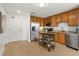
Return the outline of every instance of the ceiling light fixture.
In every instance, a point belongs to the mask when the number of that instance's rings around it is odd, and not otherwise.
[[[43,7],[47,6],[47,3],[36,3],[37,6]]]
[[[21,13],[21,10],[17,10],[17,13]]]

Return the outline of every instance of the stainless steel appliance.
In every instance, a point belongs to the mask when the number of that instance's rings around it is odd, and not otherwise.
[[[40,24],[35,22],[31,22],[31,40],[34,40],[35,38],[39,38],[39,30]]]
[[[67,34],[66,45],[73,48],[78,49],[79,49],[79,34],[78,33],[74,33],[70,32],[68,33]]]

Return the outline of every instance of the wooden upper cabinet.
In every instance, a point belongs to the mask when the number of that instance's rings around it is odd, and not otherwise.
[[[56,17],[57,16],[52,16],[51,19],[51,26],[57,26],[58,24]]]
[[[68,24],[69,16],[69,12],[64,12],[66,13],[62,13],[62,17],[61,22],[67,22]]]
[[[36,22],[40,23],[40,17],[31,16],[31,22]]]
[[[62,16],[63,15],[59,14],[57,15],[56,16],[57,22],[60,23],[62,18]]]
[[[40,18],[40,26],[44,26],[44,18]]]
[[[37,17],[37,21],[36,22],[40,23],[41,18],[39,17]]]
[[[33,16],[31,16],[31,22],[37,22],[37,17]]]
[[[44,26],[44,18],[37,17],[33,16],[31,16],[31,22],[35,22],[40,24],[40,26]]]
[[[77,19],[75,21],[75,25],[77,25],[78,27],[79,23],[79,8],[77,9],[76,10],[77,14],[75,15],[77,15]]]
[[[44,24],[46,27],[46,24],[50,23],[51,26],[51,17],[47,17],[46,19],[45,17]]]
[[[34,22],[34,18],[35,17],[31,16],[31,22]]]
[[[72,26],[77,26],[78,24],[78,19],[79,21],[78,17],[79,9],[76,9],[69,12],[69,25]]]
[[[39,17],[35,17],[35,22],[39,22]]]
[[[79,7],[78,9],[78,26],[79,24]]]

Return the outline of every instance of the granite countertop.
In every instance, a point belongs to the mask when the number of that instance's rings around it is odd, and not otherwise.
[[[69,30],[68,34],[72,34],[73,36],[78,35],[79,35],[79,32],[70,32]]]

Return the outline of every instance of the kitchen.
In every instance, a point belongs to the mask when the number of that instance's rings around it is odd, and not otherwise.
[[[19,55],[17,56],[22,55],[22,56],[26,55],[24,56],[30,55],[28,56],[32,55],[39,56],[39,55],[44,56],[57,56],[78,55],[79,57],[79,52],[78,54],[79,48],[79,6],[78,8],[79,4],[75,3],[64,3],[66,4],[60,3],[47,3],[47,6],[46,3],[18,3],[20,4],[16,3],[3,3],[1,4],[0,5],[0,48],[1,46],[0,50],[0,52],[1,50],[0,55],[6,56],[6,55],[10,56],[11,54],[12,56]],[[42,4],[41,6],[39,5]]]
[[[53,29],[52,32],[55,32],[55,42],[57,42],[61,44],[63,44],[67,46],[78,50],[79,48],[79,7],[76,8],[74,8],[65,12],[59,13],[55,15],[52,15],[48,17],[44,18],[33,16],[31,16],[31,23],[38,23],[39,25],[38,29],[39,27],[38,32],[38,36],[31,39],[36,39],[34,38],[39,39],[39,32],[46,32],[46,29],[51,28]]]

